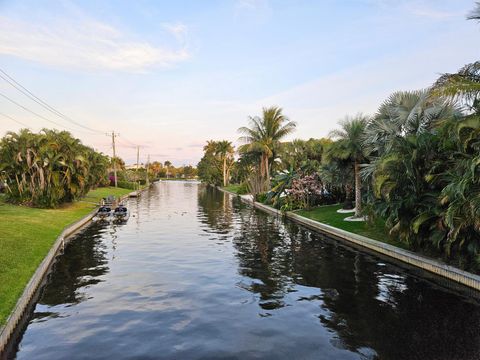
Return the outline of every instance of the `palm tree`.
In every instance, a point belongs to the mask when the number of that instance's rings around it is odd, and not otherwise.
[[[341,129],[331,131],[329,136],[338,140],[332,147],[331,150],[339,159],[347,159],[353,162],[355,185],[355,217],[360,217],[362,209],[361,202],[362,198],[361,187],[360,164],[366,160],[367,154],[366,148],[364,143],[365,135],[365,131],[369,118],[361,114],[359,114],[352,118],[347,117],[342,121],[340,123]]]
[[[230,141],[223,140],[215,143],[215,154],[219,156],[222,167],[223,182],[223,186],[227,186],[229,182],[229,175],[231,167],[234,162],[234,149]]]
[[[478,100],[480,93],[480,61],[479,61],[465,65],[456,73],[451,74],[449,73],[443,74],[436,82],[433,87],[433,94],[442,96],[452,97],[455,99],[463,98],[468,101],[473,101],[475,106],[475,100]],[[478,11],[480,14],[480,2]]]
[[[286,116],[282,114],[282,108],[274,106],[262,109],[262,117],[249,117],[250,127],[241,127],[238,131],[244,135],[239,140],[245,143],[240,149],[241,152],[249,152],[258,154],[259,158],[259,164],[260,174],[264,183],[264,190],[270,190],[270,175],[271,161],[274,157],[278,146],[281,140],[286,136],[292,133],[295,129],[296,123],[289,120]]]
[[[164,162],[164,166],[166,167],[166,176],[168,180],[169,177],[169,168],[172,164],[171,162],[167,160],[167,161]]]
[[[18,133],[9,133],[0,140],[0,173],[1,181],[7,182],[7,198],[14,202],[46,207],[54,207],[63,202],[71,201],[85,194],[91,187],[96,185],[105,179],[108,158],[81,143],[78,139],[73,138],[69,132],[43,129],[38,135],[24,129]]]

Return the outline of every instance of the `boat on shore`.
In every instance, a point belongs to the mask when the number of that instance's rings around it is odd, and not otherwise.
[[[122,204],[120,204],[120,205],[116,207],[112,213],[113,219],[115,221],[127,221],[130,215],[130,213],[127,207]]]
[[[112,207],[109,205],[102,205],[97,211],[95,218],[98,220],[109,220],[112,214]]]

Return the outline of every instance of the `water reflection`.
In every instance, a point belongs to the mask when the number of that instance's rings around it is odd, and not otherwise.
[[[345,247],[318,234],[313,233],[292,223],[287,223],[251,209],[243,209],[239,211],[242,227],[235,233],[234,242],[239,262],[239,273],[250,280],[243,279],[239,286],[260,296],[258,304],[269,316],[274,315],[273,310],[288,306],[295,306],[295,302],[315,302],[319,309],[318,318],[321,324],[332,331],[331,345],[341,349],[347,349],[367,358],[394,359],[480,359],[480,311],[477,301],[471,302],[425,281],[407,275],[400,268],[382,263],[379,259]]]
[[[199,209],[198,218],[200,222],[208,226],[209,227],[203,230],[211,234],[213,232],[219,234],[228,234],[233,227],[233,214],[232,203],[228,196],[226,196],[221,192],[211,187],[203,185],[199,187],[198,194],[198,205]]]
[[[108,253],[106,244],[102,240],[102,235],[112,225],[102,222],[97,222],[83,231],[81,235],[82,241],[73,241],[65,250],[65,256],[60,257],[55,265],[53,274],[50,278],[49,285],[42,294],[42,299],[41,304],[49,306],[53,306],[61,304],[77,304],[87,299],[85,289],[102,281],[101,276],[105,274],[109,271],[107,255]]]
[[[477,300],[421,279],[410,272],[301,227],[255,210],[216,190],[190,183],[161,182],[137,199],[128,200],[132,215],[125,225],[95,224],[73,241],[60,259],[37,305],[16,354],[19,359],[221,359],[480,359],[480,306]]]

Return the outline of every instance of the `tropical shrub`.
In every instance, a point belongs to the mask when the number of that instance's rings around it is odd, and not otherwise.
[[[117,183],[118,187],[126,189],[135,190],[136,190],[138,186],[137,183],[128,181],[120,180]]]
[[[71,201],[84,195],[92,188],[107,182],[107,171],[109,164],[109,158],[82,144],[79,139],[73,138],[69,132],[43,129],[40,133],[33,133],[26,129],[22,129],[19,133],[9,132],[0,140],[0,180],[6,184],[6,195],[7,201],[42,207],[55,207],[62,203]]]

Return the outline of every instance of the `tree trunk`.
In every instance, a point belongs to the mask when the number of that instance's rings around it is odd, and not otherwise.
[[[226,169],[226,157],[224,157],[223,162],[223,186],[227,186],[227,182]]]
[[[349,184],[348,184],[344,186],[345,192],[345,201],[344,201],[342,209],[349,210],[354,209],[354,206],[352,197],[352,193],[353,187]]]
[[[362,209],[361,204],[361,181],[358,162],[355,160],[354,166],[355,184],[355,216],[360,218]]]
[[[268,157],[269,156],[265,155],[265,164],[266,182],[266,190],[269,191],[270,189],[270,179],[269,164]]]
[[[227,186],[229,185],[230,181],[230,177],[231,169],[233,165],[233,160],[230,164],[230,165],[227,166],[226,171],[226,178],[227,178],[226,182]]]

